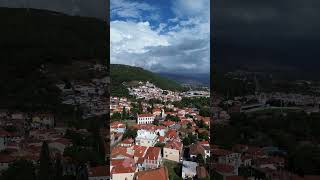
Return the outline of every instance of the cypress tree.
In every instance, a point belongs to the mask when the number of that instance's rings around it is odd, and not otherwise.
[[[50,172],[50,154],[48,145],[46,141],[44,141],[42,145],[42,147],[40,157],[40,161],[39,178],[41,180],[49,180],[51,179]]]

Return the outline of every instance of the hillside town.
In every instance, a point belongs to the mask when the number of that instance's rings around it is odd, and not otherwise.
[[[300,152],[299,159],[306,154],[300,149],[309,148],[313,148],[315,152],[319,145],[319,141],[315,139],[309,141],[308,137],[295,137],[298,126],[288,123],[296,123],[300,121],[300,126],[305,125],[307,121],[318,121],[317,116],[319,112],[319,97],[310,95],[290,92],[261,92],[257,87],[255,93],[248,95],[230,97],[216,94],[213,94],[213,105],[212,110],[213,114],[212,125],[213,129],[211,129],[215,135],[215,140],[213,145],[211,145],[212,167],[215,179],[229,180],[234,179],[244,180],[259,179],[282,180],[307,180],[320,179],[317,174],[298,173],[298,167],[302,166],[306,167],[307,162],[294,163],[299,156],[292,153]],[[305,172],[313,172],[305,167]],[[292,138],[295,143],[290,146]],[[290,138],[285,138],[282,136],[290,136]]]
[[[20,173],[15,171],[22,167],[29,168],[37,176],[39,172],[39,168],[43,168],[43,162],[47,162],[50,166],[44,167],[49,169],[49,175],[57,179],[95,179],[96,174],[101,175],[101,171],[109,179],[109,171],[105,164],[109,147],[107,144],[107,132],[100,127],[102,121],[105,121],[108,110],[108,103],[105,95],[109,81],[108,78],[97,79],[93,78],[90,82],[82,81],[74,81],[63,83],[57,85],[61,91],[61,103],[58,107],[59,111],[54,110],[50,111],[36,110],[27,112],[19,110],[5,109],[0,109],[0,176],[4,175],[9,176],[10,173]],[[103,71],[107,70],[104,65],[93,65],[87,68],[99,68]],[[84,112],[77,115],[79,111]],[[61,111],[65,111],[64,115]]]
[[[110,102],[110,113],[112,122],[110,126],[111,130],[111,158],[110,175],[112,180],[120,180],[124,179],[131,180],[135,179],[144,180],[156,178],[165,180],[172,179],[194,179],[209,178],[208,166],[210,155],[209,136],[210,116],[200,116],[199,109],[192,107],[176,107],[174,101],[183,101],[184,97],[180,93],[167,91],[166,95],[161,95],[165,92],[148,81],[145,85],[132,89],[133,98],[119,97],[111,97]]]
[[[108,105],[106,97],[106,92],[107,84],[110,83],[110,77],[106,76],[102,78],[94,78],[87,81],[79,81],[63,82],[56,85],[62,92],[62,104],[70,105],[81,108],[83,112],[82,118],[86,119],[91,117],[103,115],[107,114],[107,105]],[[97,64],[89,69],[100,72],[102,71],[106,71],[106,67],[99,64]]]

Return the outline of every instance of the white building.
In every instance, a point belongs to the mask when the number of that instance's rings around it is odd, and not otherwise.
[[[135,140],[136,140],[136,145],[144,146],[151,147],[149,146],[154,146],[156,144],[158,136],[157,135],[155,131],[149,131],[142,129],[143,130],[138,130],[137,132],[137,136]]]
[[[189,161],[183,161],[182,170],[182,178],[184,179],[191,178],[193,179],[196,175],[197,171],[196,173],[196,167],[199,165],[195,162]]]
[[[155,116],[152,114],[139,114],[137,118],[137,124],[152,124],[154,122]]]

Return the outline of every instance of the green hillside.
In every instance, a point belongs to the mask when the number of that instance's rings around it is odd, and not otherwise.
[[[0,34],[0,46],[1,50],[0,57],[0,83],[2,87],[0,91],[0,108],[17,109],[29,111],[30,110],[52,109],[57,107],[59,100],[59,91],[54,84],[56,79],[49,78],[39,71],[41,65],[52,65],[56,74],[58,74],[66,68],[75,64],[79,61],[93,63],[97,61],[107,63],[106,59],[110,56],[107,52],[107,37],[109,29],[104,21],[98,19],[68,15],[60,13],[44,10],[13,8],[0,8],[0,19],[1,23]],[[74,67],[73,71],[78,67]]]
[[[161,89],[172,90],[183,91],[184,89],[181,85],[174,81],[163,77],[157,74],[143,69],[144,68],[129,66],[127,65],[111,64],[110,68],[111,80],[111,95],[114,96],[128,96],[128,91],[124,85],[122,85],[123,81],[128,83],[134,81],[141,81],[145,82],[148,81],[153,83],[158,87],[163,88]]]

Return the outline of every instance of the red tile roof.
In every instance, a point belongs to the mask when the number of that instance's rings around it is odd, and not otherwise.
[[[143,117],[154,117],[154,115],[152,114],[140,114],[139,113],[138,118]]]
[[[167,148],[171,149],[180,150],[182,146],[182,143],[177,141],[170,141],[166,143],[164,147]]]
[[[216,164],[215,163],[214,168],[217,172],[224,173],[230,173],[234,171],[234,167],[230,165],[224,164]]]
[[[171,121],[164,121],[161,123],[165,126],[167,126],[167,127],[175,124],[175,122]]]
[[[167,131],[166,136],[166,137],[170,138],[174,138],[178,137],[177,132],[175,130],[171,129]]]
[[[124,140],[120,143],[123,144],[131,144],[135,141],[131,138],[128,138]]]
[[[134,157],[144,157],[144,155],[147,149],[148,148],[144,146],[134,145],[133,147],[134,153]]]
[[[169,179],[168,172],[167,168],[166,167],[162,167],[157,169],[145,171],[141,171],[137,173],[136,178],[138,180],[167,180]]]
[[[209,145],[209,142],[207,141],[203,141],[199,142],[201,145]]]
[[[160,154],[161,150],[161,148],[159,147],[149,147],[146,153],[145,158],[145,159],[152,160],[157,160]]]
[[[197,155],[199,154],[204,155],[205,151],[205,149],[198,143],[194,144],[191,144],[189,147],[189,154],[192,155]]]
[[[213,155],[218,156],[226,156],[232,154],[233,152],[228,150],[220,149],[214,149],[212,152]]]
[[[16,158],[12,156],[7,154],[2,154],[1,152],[0,157],[0,163],[10,163],[15,161],[16,159]]]
[[[206,167],[201,166],[197,166],[196,169],[197,174],[198,178],[205,178],[205,177],[209,176],[208,171],[204,168]]]
[[[127,152],[127,148],[126,147],[116,146],[118,147],[114,147],[111,152],[111,157],[115,157],[119,155],[126,156],[126,157],[130,157],[130,158],[134,156],[132,155]]]
[[[101,177],[110,176],[110,168],[107,166],[99,166],[95,167],[91,167],[88,172],[89,177]]]
[[[0,129],[0,137],[4,137],[11,136],[11,133],[10,133],[3,129]]]
[[[159,142],[164,142],[165,137],[163,136],[158,136]]]
[[[241,176],[228,176],[227,175],[226,180],[246,180],[245,177]]]
[[[136,169],[134,160],[131,158],[127,158],[129,159],[117,160],[119,159],[115,160],[111,160],[111,165],[114,166],[111,171],[111,174],[128,173],[134,173]]]

